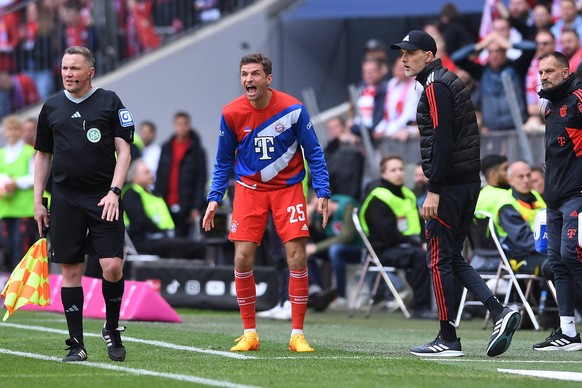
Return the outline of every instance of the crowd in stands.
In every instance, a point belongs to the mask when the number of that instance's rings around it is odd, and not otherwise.
[[[539,98],[540,83],[537,71],[537,56],[559,49],[569,58],[573,72],[579,70],[582,54],[579,31],[582,26],[582,3],[571,0],[539,1],[509,0],[507,7],[500,1],[492,12],[490,24],[477,31],[463,19],[452,2],[442,8],[439,20],[425,24],[424,30],[433,36],[438,46],[437,55],[448,69],[457,73],[469,87],[476,110],[481,134],[485,136],[495,133],[514,132],[519,123],[528,134],[544,132],[544,100]],[[360,217],[366,227],[375,225],[367,219],[386,209],[391,216],[381,217],[385,223],[368,232],[378,254],[389,252],[384,259],[385,264],[407,268],[417,276],[408,280],[416,290],[413,299],[417,317],[425,316],[425,307],[417,300],[422,300],[420,271],[409,269],[414,267],[414,250],[419,249],[418,257],[422,256],[422,235],[416,243],[409,241],[411,235],[417,234],[411,219],[406,220],[406,227],[395,223],[394,229],[400,232],[389,234],[394,238],[400,235],[401,241],[388,250],[374,235],[385,236],[392,227],[385,224],[391,219],[403,220],[397,216],[410,191],[403,190],[386,178],[386,159],[398,165],[398,156],[387,156],[395,145],[418,135],[416,124],[416,108],[422,88],[414,79],[405,77],[401,62],[397,59],[390,63],[385,43],[375,38],[369,40],[364,48],[361,63],[361,82],[357,85],[358,97],[351,104],[347,117],[334,117],[328,124],[328,135],[333,152],[326,152],[330,167],[333,194],[348,196],[366,210],[373,192],[379,208]],[[511,224],[522,209],[498,206],[490,211],[496,216],[496,223],[508,252],[520,262],[528,258],[531,268],[521,267],[522,271],[541,273],[545,263],[533,248],[532,222],[516,225]],[[545,207],[541,195],[543,191],[543,170],[538,166],[530,166],[522,161],[512,160],[509,182],[503,190],[506,205],[513,205],[516,199],[534,202],[537,209]],[[380,177],[364,175],[355,155],[366,146],[367,137],[375,149],[366,156],[380,165]],[[337,271],[338,264],[338,248],[323,250],[314,245],[313,254],[328,259],[337,276],[342,276],[343,270]],[[344,303],[344,279],[336,279],[334,283],[338,286],[337,299],[331,306]],[[346,152],[351,163],[344,163],[342,168],[336,169],[337,152]],[[353,180],[348,180],[347,170],[352,178],[362,179],[357,187],[362,188],[359,198],[353,187]],[[417,179],[421,190],[414,190],[419,197],[423,195],[423,179]],[[378,188],[391,189],[390,194],[379,194]],[[506,149],[500,144],[494,151],[506,153]],[[338,130],[344,123],[349,132]],[[414,198],[419,206],[423,200]],[[403,251],[399,254],[394,253],[394,249]],[[350,222],[346,216],[343,224]]]
[[[320,308],[347,306],[346,264],[360,262],[362,246],[351,219],[352,209],[361,208],[360,219],[374,247],[385,264],[405,269],[412,289],[413,317],[434,319],[430,304],[432,290],[425,261],[426,245],[418,211],[426,194],[427,180],[418,164],[408,187],[404,186],[406,166],[401,155],[366,155],[361,139],[366,133],[375,145],[381,140],[399,143],[418,136],[416,110],[422,88],[414,79],[406,77],[400,60],[389,61],[385,43],[378,39],[370,39],[364,48],[361,62],[362,80],[358,86],[358,97],[348,114],[331,118],[327,123],[327,143],[325,153],[331,182],[330,221],[326,230],[319,230],[320,222],[312,222],[312,239],[307,247],[310,265],[310,283],[317,294],[330,288],[336,289]],[[489,30],[482,36],[465,22],[452,2],[443,6],[439,21],[428,23],[424,28],[437,42],[437,55],[446,67],[459,74],[471,91],[481,133],[516,130],[511,108],[517,111],[526,132],[544,131],[543,102],[537,95],[540,87],[536,57],[549,51],[562,50],[578,75],[582,76],[580,36],[582,29],[581,2],[570,0],[541,1],[510,0],[507,8],[500,1]],[[174,118],[174,134],[163,142],[156,142],[156,123],[144,121],[139,125],[139,136],[132,152],[133,166],[123,196],[135,198],[126,213],[128,229],[140,253],[161,255],[168,250],[175,257],[203,257],[205,253],[196,234],[201,214],[205,209],[209,169],[203,142],[186,112],[176,112]],[[0,117],[44,98],[55,91],[55,59],[63,46],[84,45],[98,52],[100,43],[93,14],[99,2],[90,0],[28,2],[25,7],[0,18]],[[128,58],[156,48],[172,33],[212,20],[238,5],[237,1],[120,0],[113,2],[118,19],[120,58]],[[537,210],[543,208],[543,170],[497,154],[483,163],[484,192],[504,201],[490,201],[488,210],[496,216],[496,222],[508,250],[522,260],[536,258],[530,224],[511,225],[519,216],[518,200],[532,202]],[[18,123],[11,119],[4,122],[5,131],[17,129],[5,150],[0,152],[0,179],[4,166],[16,159],[20,151],[30,153],[24,144],[33,142],[34,136],[29,135],[31,123]],[[20,162],[19,178],[0,194],[0,202],[7,201],[6,190],[32,190],[25,177],[32,175],[25,160]],[[280,249],[280,242],[266,241],[266,261],[285,271],[284,255],[272,253]],[[280,306],[262,317],[289,319],[287,299],[282,294]],[[380,168],[375,176],[365,177],[366,157]],[[508,77],[516,99],[515,103],[509,99],[502,77]],[[331,268],[331,280],[317,275],[327,265]],[[4,224],[5,236],[14,228],[7,220]],[[540,259],[531,271],[538,271],[545,266]],[[31,212],[17,217],[33,217]],[[512,229],[524,234],[514,235]]]
[[[544,103],[537,95],[540,85],[537,69],[537,57],[545,52],[560,50],[568,57],[573,73],[579,69],[582,57],[580,38],[582,26],[582,3],[571,0],[509,0],[507,8],[502,1],[492,11],[491,22],[478,31],[464,19],[452,2],[443,6],[439,20],[427,23],[424,28],[437,42],[437,55],[448,69],[457,73],[469,87],[477,111],[481,134],[499,131],[513,131],[516,127],[515,111],[526,132],[543,132],[543,120],[540,113]],[[360,136],[362,128],[368,129],[373,144],[404,141],[418,133],[415,127],[415,106],[422,88],[414,85],[414,81],[402,76],[399,60],[389,64],[384,42],[372,38],[366,46],[362,60],[362,80],[358,86],[359,96],[347,118],[355,135]],[[511,82],[507,86],[502,79],[507,77]],[[510,95],[515,95],[514,101]]]
[[[65,47],[78,45],[90,48],[96,55],[99,75],[115,69],[119,64],[155,49],[164,43],[197,26],[217,20],[222,16],[252,2],[253,0],[124,0],[107,1],[87,0],[7,0],[0,3],[0,118],[42,101],[61,88],[60,75],[60,57]]]

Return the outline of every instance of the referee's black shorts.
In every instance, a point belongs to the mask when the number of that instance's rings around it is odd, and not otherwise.
[[[88,193],[53,185],[53,191],[51,196],[50,217],[51,261],[57,263],[73,264],[84,262],[85,254],[100,258],[111,258],[116,257],[123,258],[123,251],[125,234],[122,203],[120,200],[119,219],[112,222],[101,219],[103,208],[97,205],[104,196],[108,193],[108,189]]]

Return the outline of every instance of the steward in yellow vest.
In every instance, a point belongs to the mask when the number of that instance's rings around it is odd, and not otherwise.
[[[404,164],[402,158],[398,156],[385,156],[380,163],[381,178],[379,182],[379,186],[373,189],[364,200],[360,213],[360,219],[363,228],[371,243],[383,264],[408,269],[406,277],[413,290],[413,318],[428,319],[436,319],[436,314],[431,311],[432,290],[427,261],[426,250],[422,247],[421,224],[414,192],[403,186],[404,180]]]
[[[541,266],[547,267],[542,270],[548,272],[550,267],[544,264],[548,255],[536,253],[535,248],[535,242],[533,234],[533,228],[535,217],[539,210],[546,208],[546,204],[539,193],[531,189],[529,178],[531,171],[530,167],[526,163],[519,161],[513,163],[510,167],[510,180],[512,187],[499,200],[494,216],[496,229],[503,247],[516,272],[535,274],[542,274]]]
[[[510,187],[507,176],[508,170],[508,160],[506,156],[495,154],[486,155],[482,160],[482,165],[481,170],[483,175],[486,179],[487,185],[481,188],[476,206],[475,211],[483,211],[488,213],[494,215],[501,197],[503,197]]]
[[[39,238],[36,223],[34,219],[34,209],[33,178],[34,174],[33,159],[35,152],[33,147],[25,143],[22,137],[22,121],[16,116],[6,116],[3,122],[3,133],[6,140],[6,146],[0,149],[0,216],[1,228],[5,234],[8,251],[7,269],[12,270],[20,261],[29,248]]]
[[[148,189],[153,182],[153,175],[146,164],[142,159],[138,159],[133,162],[128,171],[128,178],[130,182],[123,188],[122,195],[125,211],[124,217],[129,236],[139,254],[149,254],[167,258],[180,258],[205,259],[205,250],[203,245],[187,238],[174,237],[174,224],[169,210],[163,198],[154,195]]]

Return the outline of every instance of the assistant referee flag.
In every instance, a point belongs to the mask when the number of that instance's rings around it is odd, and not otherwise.
[[[3,322],[9,317],[19,308],[28,304],[35,304],[39,306],[45,306],[50,304],[49,270],[48,259],[48,244],[46,238],[41,238],[31,247],[23,258],[13,271],[4,288],[1,295],[4,300],[4,304],[7,310],[3,318]]]

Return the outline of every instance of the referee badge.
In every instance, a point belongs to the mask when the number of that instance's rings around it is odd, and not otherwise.
[[[100,141],[101,139],[101,133],[99,129],[95,128],[91,128],[87,131],[86,135],[88,140],[92,143],[96,143]]]
[[[124,127],[134,126],[134,121],[132,116],[129,110],[124,108],[125,109],[120,109],[118,112],[119,117],[121,126]]]

